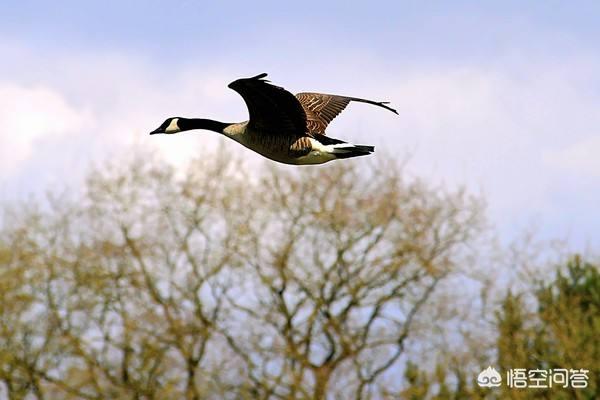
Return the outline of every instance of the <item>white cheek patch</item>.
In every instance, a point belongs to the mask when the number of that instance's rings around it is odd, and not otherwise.
[[[165,130],[165,133],[175,133],[180,131],[180,129],[178,125],[178,118],[173,118],[170,123]]]

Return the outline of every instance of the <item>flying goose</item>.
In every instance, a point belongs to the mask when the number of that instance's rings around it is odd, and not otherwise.
[[[286,164],[319,164],[334,160],[371,154],[374,150],[373,146],[355,145],[326,136],[325,130],[329,123],[352,101],[361,102],[375,105],[397,113],[387,102],[377,102],[359,98],[317,93],[299,93],[295,96],[281,87],[270,84],[265,78],[267,74],[263,73],[253,77],[238,79],[227,86],[242,95],[249,111],[249,120],[238,123],[227,123],[206,119],[191,119],[179,117],[168,118],[155,130],[149,134],[172,134],[183,131],[198,129],[216,131],[234,140],[269,159]]]

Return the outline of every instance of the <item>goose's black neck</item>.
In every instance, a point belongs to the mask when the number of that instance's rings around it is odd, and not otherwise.
[[[182,131],[187,130],[198,129],[209,130],[217,132],[222,133],[225,128],[232,124],[208,119],[199,119],[195,118],[191,119],[185,118],[180,118],[178,122],[179,127]]]

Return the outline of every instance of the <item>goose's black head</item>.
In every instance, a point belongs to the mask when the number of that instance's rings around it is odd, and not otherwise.
[[[192,118],[193,119],[178,117],[173,117],[167,119],[156,129],[149,134],[172,134],[180,132],[198,129],[205,130],[209,130],[222,133],[225,128],[231,124],[208,119],[204,119]]]
[[[180,124],[182,119],[178,117],[172,117],[167,119],[156,129],[150,133],[150,135],[157,134],[172,134],[177,133],[184,130]]]

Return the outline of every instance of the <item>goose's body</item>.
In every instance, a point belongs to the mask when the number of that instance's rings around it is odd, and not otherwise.
[[[250,78],[239,79],[228,85],[245,99],[250,115],[249,120],[239,123],[226,123],[205,119],[170,118],[150,134],[163,133],[175,133],[186,130],[201,129],[216,131],[238,142],[248,148],[274,161],[289,164],[321,164],[332,160],[372,154],[374,146],[353,145],[324,135],[326,127],[351,101],[363,102],[379,106],[396,113],[397,112],[383,103],[358,98],[316,93],[300,93],[295,96],[281,87],[275,86],[263,79],[267,74],[263,74]]]

